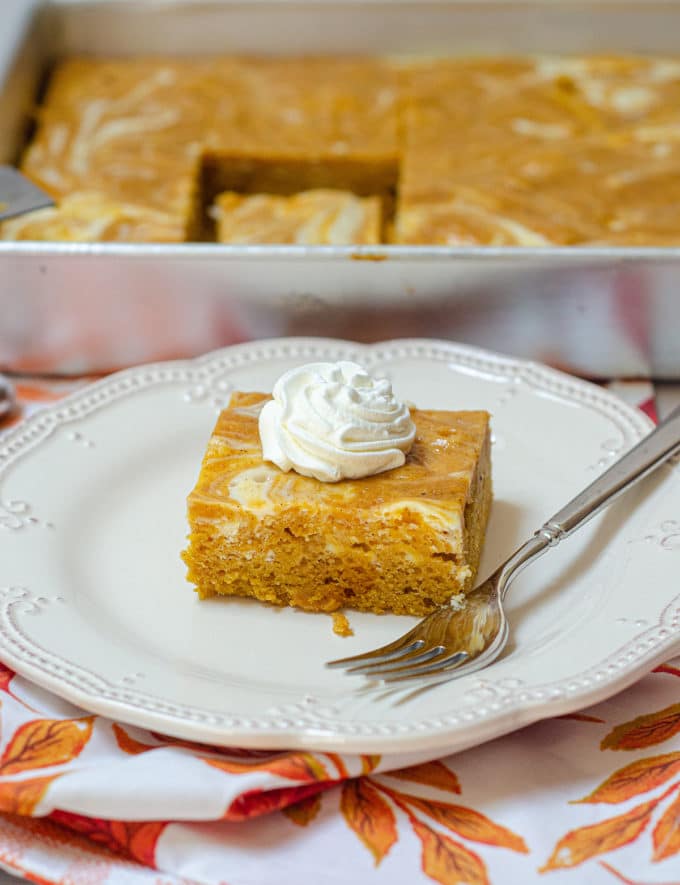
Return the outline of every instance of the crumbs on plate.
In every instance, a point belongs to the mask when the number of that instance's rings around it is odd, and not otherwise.
[[[333,632],[338,635],[343,636],[352,636],[354,633],[345,614],[339,611],[332,612],[333,626]]]

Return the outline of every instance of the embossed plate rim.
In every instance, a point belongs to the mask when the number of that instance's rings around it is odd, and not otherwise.
[[[549,716],[562,714],[601,700],[622,689],[672,654],[680,641],[680,594],[652,617],[656,621],[601,660],[599,665],[554,683],[530,687],[507,687],[487,706],[459,713],[450,711],[426,723],[407,720],[388,724],[330,720],[313,709],[252,718],[173,704],[154,695],[115,684],[39,646],[20,628],[14,613],[16,606],[38,606],[44,603],[24,588],[9,586],[0,591],[0,647],[4,661],[21,674],[54,693],[93,712],[182,737],[217,744],[241,744],[246,746],[392,753],[410,751],[431,753],[457,750]],[[605,390],[542,365],[486,352],[474,347],[433,340],[405,339],[371,345],[320,338],[289,338],[236,345],[192,360],[149,364],[128,369],[97,382],[45,409],[0,437],[0,489],[11,468],[64,424],[82,418],[135,391],[161,384],[180,384],[220,400],[226,391],[218,386],[221,374],[256,361],[280,358],[361,358],[369,365],[405,356],[450,363],[457,370],[488,374],[496,380],[519,380],[538,391],[593,409],[607,416],[629,443],[643,436],[652,424],[644,415]],[[0,524],[36,519],[18,502],[7,502]]]

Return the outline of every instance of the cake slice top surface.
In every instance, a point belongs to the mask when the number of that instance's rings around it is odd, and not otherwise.
[[[226,515],[235,511],[249,511],[261,517],[281,509],[300,507],[315,511],[350,507],[356,510],[380,510],[405,502],[417,502],[443,507],[451,513],[461,513],[468,501],[475,472],[486,442],[489,416],[485,411],[434,411],[411,409],[411,415],[417,430],[415,442],[403,466],[370,477],[327,484],[292,472],[287,473],[263,460],[258,428],[259,411],[271,396],[261,393],[234,393],[229,405],[220,415],[208,444],[197,483],[188,501],[194,511],[206,508],[205,516],[216,517],[215,506]]]

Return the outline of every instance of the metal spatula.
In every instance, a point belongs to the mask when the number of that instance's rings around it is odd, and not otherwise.
[[[53,199],[24,176],[13,167],[0,165],[0,221],[5,220],[24,213],[54,205]]]

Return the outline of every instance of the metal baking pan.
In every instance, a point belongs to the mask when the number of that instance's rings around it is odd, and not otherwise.
[[[680,378],[680,249],[569,248],[327,247],[247,247],[193,244],[179,246],[0,243],[0,367],[38,371],[97,371],[134,362],[193,354],[240,340],[280,335],[313,334],[368,340],[414,335],[447,337],[551,363],[588,376]],[[0,16],[0,162],[15,162],[26,137],[30,110],[46,70],[55,58],[71,53],[112,54],[167,53],[402,53],[471,54],[613,51],[680,55],[680,2],[649,0],[504,0],[366,0],[242,0],[177,0],[3,0]]]

